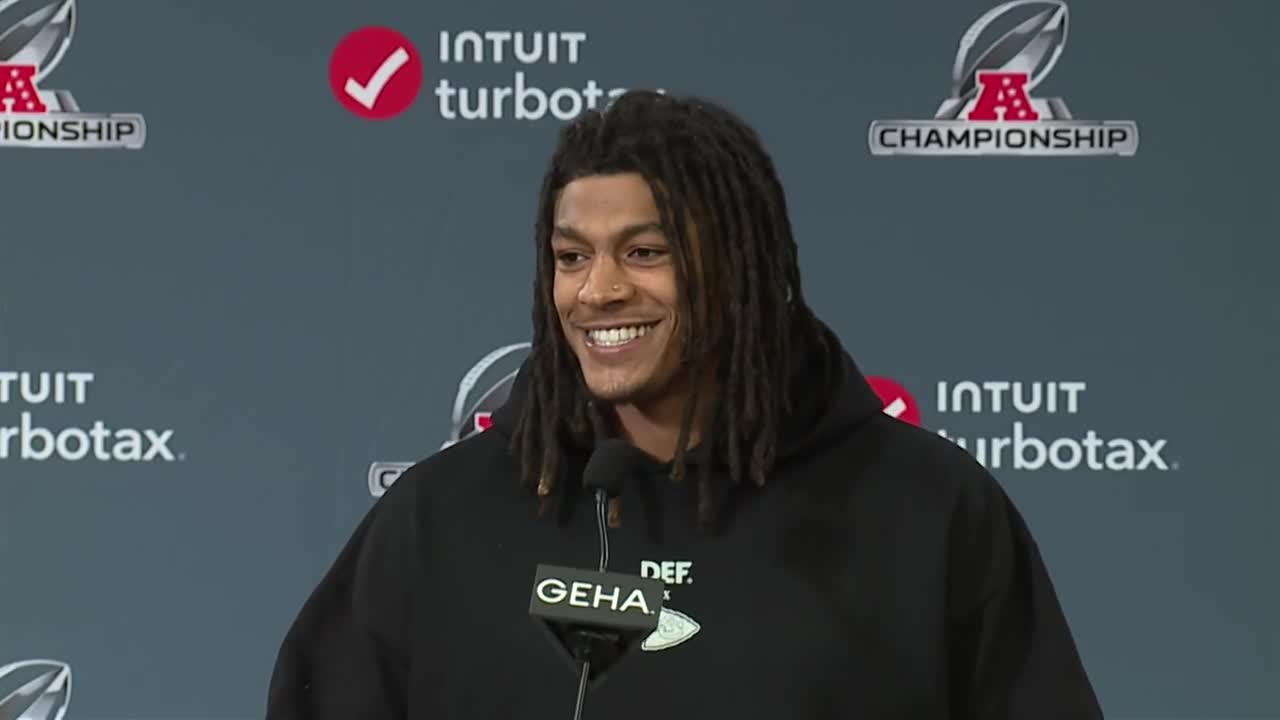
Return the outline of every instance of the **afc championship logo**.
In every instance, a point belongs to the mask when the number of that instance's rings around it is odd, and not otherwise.
[[[63,720],[68,710],[71,696],[72,678],[70,666],[60,661],[42,659],[20,661],[0,666],[0,720]]]
[[[500,347],[486,354],[465,374],[459,383],[451,415],[451,432],[441,446],[442,450],[490,427],[492,414],[507,401],[521,362],[529,355],[531,342],[519,342]],[[370,494],[374,497],[381,497],[404,471],[411,467],[414,463],[399,461],[374,461],[369,468],[367,478]]]
[[[0,147],[53,148],[113,148],[140,149],[145,143],[146,128],[143,116],[136,114],[82,113],[70,91],[44,88],[45,80],[61,62],[75,34],[77,10],[75,0],[0,0]]]
[[[978,19],[962,37],[953,68],[951,96],[944,100],[932,120],[877,120],[870,125],[869,144],[872,155],[972,156],[983,155],[1023,156],[1133,156],[1138,147],[1138,129],[1134,121],[1094,121],[1074,119],[1063,98],[1032,97],[1031,92],[1046,79],[1062,54],[1067,36],[1069,12],[1063,0],[1013,0],[997,6]],[[994,27],[1007,26],[1025,17],[984,49],[978,43],[985,32]]]

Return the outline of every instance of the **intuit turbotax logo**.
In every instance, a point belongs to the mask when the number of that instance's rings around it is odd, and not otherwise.
[[[92,398],[92,387],[97,378],[95,372],[60,370],[52,371],[0,370],[0,461],[16,460],[37,462],[61,460],[71,462],[90,460],[105,462],[143,462],[184,460],[186,455],[174,451],[171,446],[175,431],[171,429],[147,429],[112,427],[103,419],[75,423],[42,421],[40,411],[45,408],[65,416],[64,408],[78,409],[88,405]]]
[[[86,419],[85,410],[97,400],[95,392],[100,379],[98,373],[90,369],[47,369],[13,368],[0,358],[0,462],[91,462],[142,463],[183,461],[187,456],[174,447],[175,430],[118,426],[105,419]]]
[[[1082,470],[1119,472],[1179,470],[1179,462],[1168,458],[1168,439],[1100,431],[1080,423],[1087,415],[1088,384],[1084,381],[1068,380],[1029,381],[987,380],[938,381],[935,392],[934,417],[919,421],[906,416],[908,409],[921,407],[900,382],[883,378],[868,378],[884,404],[885,413],[914,424],[936,427],[936,433],[965,449],[990,470]],[[1000,418],[994,424],[984,418]]]
[[[628,88],[603,86],[596,79],[578,79],[589,56],[589,39],[586,31],[513,29],[481,30],[438,30],[431,52],[424,53],[404,34],[392,28],[372,26],[355,30],[342,39],[330,57],[329,84],[340,104],[355,115],[369,119],[386,119],[406,111],[418,98],[424,84],[430,85],[430,105],[437,116],[448,121],[572,119],[586,110],[601,109]]]

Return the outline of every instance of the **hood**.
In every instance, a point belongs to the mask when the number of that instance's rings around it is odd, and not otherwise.
[[[838,338],[825,324],[821,327],[827,346],[825,350],[799,336],[792,337],[790,370],[791,410],[783,419],[774,471],[782,469],[790,462],[814,454],[830,443],[839,441],[858,425],[882,412],[883,403]],[[525,360],[518,371],[506,403],[493,414],[493,426],[487,432],[497,432],[510,439],[529,388],[530,360]],[[717,475],[727,476],[727,461],[720,457],[710,459],[696,448],[686,453],[686,463],[693,478],[702,462],[712,461]],[[568,473],[581,473],[592,447],[569,446],[566,465]],[[653,461],[652,474],[669,473],[670,463]],[[564,487],[580,483],[562,483]]]

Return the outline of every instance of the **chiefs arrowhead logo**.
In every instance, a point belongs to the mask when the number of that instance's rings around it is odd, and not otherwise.
[[[896,381],[886,377],[869,377],[868,382],[884,404],[883,410],[886,414],[913,425],[919,426],[921,422],[920,407],[907,389]]]
[[[482,432],[492,427],[493,421],[491,412],[477,412],[474,416],[474,432]]]

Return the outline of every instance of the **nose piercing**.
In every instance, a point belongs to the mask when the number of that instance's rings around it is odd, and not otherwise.
[[[612,288],[612,290],[616,292],[617,291],[621,288],[620,287],[619,285],[613,285]]]

